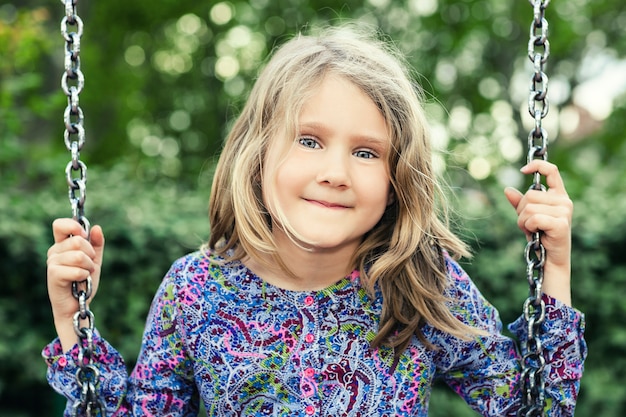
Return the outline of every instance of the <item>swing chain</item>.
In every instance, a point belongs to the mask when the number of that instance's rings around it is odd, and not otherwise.
[[[80,42],[83,31],[83,23],[76,11],[77,0],[61,0],[65,7],[65,15],[61,22],[61,33],[65,41],[64,70],[61,80],[61,87],[68,100],[68,104],[64,111],[64,143],[71,156],[71,160],[65,168],[65,175],[73,218],[77,221],[89,236],[90,223],[83,211],[86,197],[87,167],[80,159],[80,154],[85,142],[84,116],[79,104],[79,96],[84,86],[84,76],[80,68]],[[86,303],[92,293],[92,283],[90,275],[85,281],[72,283],[72,295],[78,301],[79,309],[73,316],[73,326],[78,339],[79,349],[77,361],[78,368],[75,376],[80,388],[79,399],[73,404],[71,416],[105,416],[105,406],[96,394],[99,380],[99,372],[93,361],[94,353],[93,337],[94,333],[94,316]]]
[[[521,387],[522,395],[522,405],[517,414],[518,417],[540,417],[544,415],[545,401],[544,387],[545,383],[543,372],[545,367],[545,359],[540,337],[541,326],[545,319],[546,307],[542,297],[542,289],[546,256],[546,251],[541,242],[541,232],[534,232],[524,251],[527,278],[529,285],[529,297],[524,301],[523,314],[527,324],[527,338],[521,342],[525,353],[522,359]],[[528,99],[528,110],[535,123],[528,136],[528,147],[527,164],[536,159],[547,160],[548,133],[541,125],[549,110],[548,91],[548,78],[544,72],[544,68],[550,53],[548,37],[548,23],[545,17],[545,12],[550,0],[528,0],[533,7],[534,16],[530,28],[528,48],[528,56],[533,65],[534,71],[530,83],[530,91]],[[530,190],[547,190],[541,182],[541,174],[535,171]]]

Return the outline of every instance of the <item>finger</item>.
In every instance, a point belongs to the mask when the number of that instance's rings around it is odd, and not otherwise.
[[[66,252],[79,251],[84,253],[90,258],[94,259],[97,255],[97,253],[93,247],[91,243],[81,236],[69,236],[60,242],[55,244],[49,248],[47,255],[50,257],[56,254],[61,254]]]
[[[90,235],[90,241],[92,245],[95,252],[94,260],[98,265],[102,264],[105,241],[104,235],[101,227],[96,225],[92,227]]]
[[[47,264],[49,268],[53,268],[57,266],[69,267],[73,268],[82,269],[90,273],[95,271],[96,266],[94,260],[83,251],[76,250],[72,251],[69,251],[53,254],[47,259]]]
[[[78,282],[86,280],[91,274],[91,271],[88,269],[65,265],[59,264],[53,264],[48,266],[48,276],[52,279],[56,280],[56,282],[62,283],[65,285],[69,285],[73,282],[78,281]]]
[[[545,192],[537,190],[530,190],[525,193],[523,200],[520,203],[517,208],[518,214],[523,210],[522,206],[528,206],[528,210],[533,210],[533,212],[540,212],[544,210],[558,209],[564,215],[572,216],[573,210],[573,203],[567,194],[563,194],[554,192]]]
[[[537,172],[546,177],[546,184],[548,188],[556,191],[565,193],[565,186],[557,166],[549,162],[540,159],[536,159],[528,163],[528,164],[521,168],[521,172],[525,174],[529,174]]]
[[[550,206],[542,204],[526,204],[519,214],[518,221],[518,226],[527,234],[541,231],[555,238],[569,236],[571,227],[571,211],[566,207],[561,205],[555,206]]]
[[[570,228],[570,223],[567,218],[560,216],[555,216],[543,213],[541,213],[520,220],[520,222],[525,230],[531,233],[541,231],[549,235],[551,235],[556,232],[557,234],[567,232]]]
[[[104,245],[104,235],[101,227],[96,225],[91,228],[90,237],[90,241],[95,250],[97,248],[102,248]]]
[[[517,209],[523,197],[523,194],[518,190],[512,187],[506,187],[504,191],[506,197],[509,202],[512,206],[513,208]]]
[[[56,244],[64,240],[69,236],[80,236],[86,239],[87,234],[80,224],[76,221],[70,218],[55,219],[52,225],[54,241]]]

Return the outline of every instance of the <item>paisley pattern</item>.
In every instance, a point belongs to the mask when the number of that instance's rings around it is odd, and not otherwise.
[[[425,337],[438,348],[430,351],[415,338],[407,350],[396,360],[390,348],[372,349],[368,346],[377,331],[382,297],[370,298],[360,284],[358,271],[322,291],[302,292],[283,290],[266,283],[239,262],[226,262],[211,254],[196,252],[175,262],[159,287],[151,307],[137,364],[129,378],[121,356],[100,335],[96,334],[96,358],[101,368],[101,389],[110,416],[196,416],[202,400],[209,416],[427,416],[431,386],[435,378],[441,378],[483,416],[514,416],[522,396],[517,387],[520,373],[519,354],[513,341],[502,335],[498,312],[483,297],[465,272],[451,259],[446,259],[450,280],[451,311],[462,321],[487,330],[490,335],[470,341],[462,341],[428,326],[424,328]],[[542,342],[548,356],[546,379],[549,416],[572,416],[587,349],[583,338],[584,320],[580,313],[546,296],[547,314]],[[74,376],[77,347],[64,354],[56,339],[44,349],[50,385],[68,398],[67,416],[79,393]],[[519,337],[524,337],[525,326],[519,319],[510,329]]]

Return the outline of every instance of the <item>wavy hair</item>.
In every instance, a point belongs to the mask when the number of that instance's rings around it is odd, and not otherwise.
[[[434,348],[424,338],[422,327],[426,323],[445,332],[466,339],[482,332],[460,322],[450,311],[445,291],[449,281],[444,260],[444,250],[456,258],[470,255],[467,246],[450,230],[444,195],[432,167],[429,132],[422,104],[423,92],[413,83],[409,67],[397,49],[372,31],[344,26],[340,28],[327,28],[313,35],[295,37],[276,50],[261,72],[242,111],[227,138],[216,169],[209,205],[211,232],[208,248],[230,259],[242,259],[248,255],[260,260],[266,255],[285,269],[272,234],[272,218],[263,200],[262,187],[265,155],[274,137],[295,137],[299,115],[303,105],[328,74],[345,78],[364,91],[380,110],[390,132],[391,146],[387,162],[394,199],[375,227],[365,235],[352,260],[354,265],[360,269],[362,283],[371,295],[379,288],[384,299],[378,332],[372,343],[373,347],[390,346],[400,355],[414,335],[428,346]]]

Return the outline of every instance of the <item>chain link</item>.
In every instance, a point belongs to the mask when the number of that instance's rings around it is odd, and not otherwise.
[[[543,417],[545,408],[544,377],[545,359],[540,334],[546,311],[545,304],[541,297],[546,256],[546,251],[541,242],[541,232],[535,232],[525,248],[526,271],[529,288],[529,296],[523,304],[523,314],[527,324],[527,339],[521,341],[525,354],[522,359],[521,389],[522,393],[522,405],[517,414],[518,417]],[[534,72],[531,78],[528,102],[528,110],[535,123],[528,136],[528,147],[527,162],[537,159],[547,160],[548,135],[541,122],[549,112],[548,89],[548,78],[543,70],[550,53],[548,37],[548,23],[544,14],[550,0],[528,0],[533,7],[533,20],[530,27],[528,50],[528,57],[533,64]],[[533,182],[529,189],[538,190],[545,190],[540,173],[533,173]]]
[[[83,23],[76,11],[77,0],[61,0],[65,7],[65,15],[61,22],[61,33],[65,41],[64,64],[64,72],[61,79],[61,89],[69,100],[63,116],[65,126],[64,143],[71,156],[71,160],[64,169],[73,218],[78,222],[89,236],[90,224],[84,212],[86,196],[87,167],[80,159],[80,152],[85,144],[84,114],[79,105],[79,96],[84,86],[84,76],[80,68],[80,42],[83,31]],[[89,276],[85,281],[72,283],[72,295],[78,301],[79,309],[73,317],[73,326],[79,342],[79,351],[77,361],[78,368],[75,376],[80,388],[79,398],[72,406],[72,416],[105,416],[105,408],[103,402],[98,398],[97,391],[99,379],[99,372],[93,361],[94,351],[93,337],[94,333],[94,316],[86,304],[92,293],[92,280]]]

